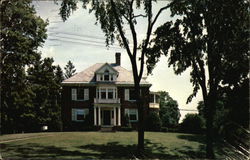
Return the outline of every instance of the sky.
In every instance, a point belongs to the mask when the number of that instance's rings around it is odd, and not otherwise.
[[[115,52],[121,52],[121,66],[131,71],[131,66],[129,58],[125,50],[119,47],[117,43],[107,48],[105,44],[105,36],[101,29],[100,25],[95,23],[96,21],[95,17],[93,13],[89,14],[89,11],[82,9],[80,2],[78,5],[78,9],[71,15],[67,21],[63,22],[59,14],[60,5],[56,5],[53,1],[42,1],[34,0],[33,3],[37,13],[42,18],[49,21],[49,25],[47,27],[47,31],[48,37],[43,46],[38,49],[42,52],[42,57],[53,57],[55,65],[60,65],[63,69],[69,60],[71,60],[75,66],[78,73],[96,63],[115,63]],[[151,91],[167,91],[173,99],[178,102],[182,120],[187,113],[197,113],[197,111],[185,111],[188,110],[196,110],[197,104],[202,98],[200,91],[190,104],[186,104],[187,97],[192,93],[193,89],[192,85],[190,82],[190,69],[179,75],[175,75],[172,68],[167,65],[168,58],[163,55],[153,71],[152,75],[148,75],[147,80],[152,84]],[[137,21],[136,29],[138,36],[138,41],[142,40],[146,33],[146,22],[142,17]],[[170,17],[170,11],[168,10],[162,13],[155,25],[153,30],[168,20],[173,20],[177,18]],[[166,2],[161,1],[153,6],[153,13],[157,12]],[[129,37],[132,35],[128,33],[127,36]],[[130,30],[125,28],[127,32]],[[140,11],[136,12],[140,14]],[[146,76],[146,70],[144,72]]]

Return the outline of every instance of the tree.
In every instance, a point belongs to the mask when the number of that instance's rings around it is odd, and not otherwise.
[[[29,123],[34,117],[30,114],[32,110],[31,98],[33,94],[30,89],[29,83],[26,79],[25,67],[32,64],[33,62],[39,55],[37,48],[42,45],[47,36],[46,33],[46,29],[47,23],[35,14],[35,10],[33,6],[31,6],[31,0],[22,0],[6,1],[0,1],[1,5],[1,10],[0,14],[1,18],[0,28],[1,36],[0,44],[1,48],[0,57],[1,90],[1,131],[4,133],[9,133],[23,130],[24,125]]]
[[[34,113],[36,116],[37,122],[37,126],[40,127],[44,125],[48,125],[50,130],[57,131],[61,130],[61,112],[60,103],[58,103],[58,101],[60,102],[60,96],[62,76],[62,72],[59,66],[54,66],[53,64],[54,60],[51,58],[44,58],[43,60],[39,59],[37,59],[36,63],[31,67],[27,69],[29,83],[30,82],[32,85],[32,91],[34,92],[35,96],[33,97]]]
[[[167,22],[157,29],[155,39],[151,41],[151,49],[147,49],[148,65],[148,70],[151,71],[159,60],[160,55],[169,55],[169,66],[172,66],[176,74],[180,74],[189,68],[191,68],[191,82],[194,88],[193,93],[186,102],[190,102],[196,95],[199,89],[201,88],[205,107],[206,127],[206,138],[206,158],[214,158],[213,143],[213,123],[216,103],[219,97],[221,97],[220,90],[225,87],[234,88],[241,85],[248,77],[249,67],[248,69],[249,31],[249,15],[248,11],[249,1],[241,0],[236,1],[232,0],[223,0],[219,1],[213,0],[206,0],[202,1],[198,0],[191,1],[185,0],[180,0],[175,3],[171,7],[172,16],[179,15],[178,19],[174,22]]]
[[[250,155],[248,150],[249,146],[248,142],[249,140],[248,136],[249,124],[249,86],[249,79],[246,79],[241,86],[234,88],[224,88],[223,95],[216,103],[216,111],[214,115],[214,123],[213,121],[214,128],[214,132],[216,136],[222,139],[228,145],[234,148],[234,150],[237,149],[237,157],[241,159],[245,159]],[[197,107],[199,114],[204,120],[205,117],[204,102],[200,100]]]
[[[220,134],[219,132],[222,132],[220,131],[222,127],[226,121],[226,117],[228,113],[228,109],[226,109],[224,103],[226,102],[224,101],[223,100],[221,96],[217,102],[216,102],[214,114],[213,127],[213,133],[217,135],[216,136]],[[198,111],[198,115],[203,119],[204,119],[205,122],[206,120],[205,106],[203,101],[199,101],[201,102],[198,102],[198,106],[197,107]]]
[[[192,114],[188,113],[190,114],[186,114],[184,120],[183,118],[183,122],[181,124],[181,130],[184,132],[190,133],[194,133],[199,134],[203,132],[205,125],[204,119],[199,115],[197,114]]]
[[[138,132],[138,147],[137,147],[139,155],[142,155],[144,148],[144,119],[143,115],[144,111],[142,98],[139,93],[140,87],[140,82],[143,75],[144,66],[145,60],[145,54],[149,44],[151,38],[151,34],[154,26],[158,18],[161,13],[172,5],[167,2],[165,6],[158,11],[154,17],[153,15],[152,8],[153,4],[152,0],[132,0],[116,1],[112,0],[106,1],[95,1],[87,0],[83,2],[83,8],[87,9],[87,5],[90,8],[90,12],[95,12],[96,20],[98,22],[101,24],[101,28],[105,34],[106,38],[106,45],[108,46],[113,44],[115,38],[117,39],[121,47],[125,49],[129,57],[131,62],[134,80],[134,87],[136,91],[136,101],[139,113]],[[66,20],[70,15],[72,11],[76,10],[77,6],[77,0],[63,0],[61,6],[60,13],[63,20]],[[137,23],[138,18],[147,18],[147,29],[145,37],[141,42],[138,42],[138,38],[135,26]],[[130,40],[125,30],[126,25],[128,26],[130,31],[132,35],[132,40]],[[143,8],[144,14],[137,14],[136,9],[140,10],[138,9]],[[128,46],[132,43],[132,47]],[[137,58],[140,58],[138,63]]]
[[[162,126],[165,127],[173,127],[178,125],[179,120],[180,116],[180,112],[179,110],[177,101],[173,100],[172,97],[169,96],[168,92],[162,91],[160,93],[160,117],[162,122]]]
[[[71,77],[75,74],[76,70],[75,67],[71,61],[69,60],[66,66],[64,67],[65,73],[64,75],[66,79],[70,78]]]
[[[147,116],[146,118],[145,125],[146,130],[151,131],[159,131],[161,130],[162,124],[159,114],[156,112],[150,112]]]

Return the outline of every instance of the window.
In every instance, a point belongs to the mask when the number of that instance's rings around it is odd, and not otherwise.
[[[150,102],[153,103],[154,103],[154,94],[150,94]]]
[[[105,70],[104,75],[104,81],[109,81],[109,71],[107,70]]]
[[[71,99],[74,101],[89,100],[89,90],[88,88],[84,88],[80,87],[82,88],[72,88],[71,91]]]
[[[131,122],[137,122],[138,120],[138,110],[136,109],[125,109],[125,114],[128,115],[130,123]]]
[[[136,100],[136,93],[134,89],[129,89],[129,100]]]
[[[125,100],[134,101],[136,100],[136,94],[134,93],[136,93],[134,89],[125,89]]]
[[[109,75],[104,75],[104,79],[105,81],[109,81]]]
[[[108,99],[113,99],[113,89],[108,89]]]
[[[101,89],[101,99],[106,99],[106,89]]]
[[[78,88],[77,91],[77,100],[84,100],[84,88]]]
[[[102,99],[115,99],[116,97],[116,91],[118,91],[114,88],[110,88],[112,87],[108,88],[98,88],[97,91],[97,98]]]
[[[74,109],[73,107],[72,112],[72,121],[79,121],[80,122],[85,120],[87,114],[88,116],[89,112],[89,109]]]

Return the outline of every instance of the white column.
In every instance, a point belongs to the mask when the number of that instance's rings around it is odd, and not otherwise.
[[[98,107],[98,124],[100,127],[101,123],[101,109],[102,108]]]
[[[113,110],[114,108],[114,126],[116,126],[116,108],[114,106]]]
[[[121,115],[120,117],[121,111],[120,107],[118,107],[118,126],[121,126],[121,117],[120,119]]]
[[[96,117],[97,119],[96,114],[96,107],[94,107],[94,123],[95,127],[97,124]]]

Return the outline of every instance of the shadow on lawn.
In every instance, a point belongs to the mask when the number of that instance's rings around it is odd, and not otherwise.
[[[13,158],[17,157],[18,158],[46,158],[46,159],[50,158],[54,159],[58,157],[75,159],[73,158],[96,159],[130,159],[135,157],[136,153],[136,144],[127,145],[123,145],[118,142],[110,142],[106,144],[91,144],[79,146],[75,146],[75,151],[70,151],[66,148],[53,146],[44,146],[34,143],[30,143],[22,145],[6,144],[1,144],[0,148],[2,153],[8,153],[7,157]],[[169,149],[162,144],[157,143],[153,143],[149,140],[145,138],[145,158],[150,159],[154,158],[163,159],[172,159],[195,158],[204,158],[204,149],[202,146],[199,151],[193,149],[192,147],[183,145],[181,148],[173,148]]]
[[[177,138],[182,139],[184,139],[188,141],[191,141],[200,143],[205,144],[205,136],[196,134],[180,134],[182,135],[178,135]]]
[[[73,158],[77,156],[78,157],[91,158],[98,157],[98,155],[93,153],[86,153],[78,151],[70,151],[65,148],[52,146],[44,146],[34,143],[27,143],[29,144],[22,145],[2,144],[0,144],[0,146],[3,158],[43,158],[47,159],[51,158],[54,159],[57,157],[65,157],[63,156],[71,157]],[[7,155],[5,154],[8,153]]]

